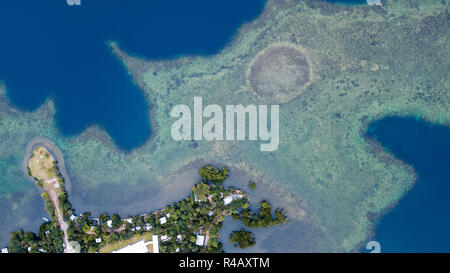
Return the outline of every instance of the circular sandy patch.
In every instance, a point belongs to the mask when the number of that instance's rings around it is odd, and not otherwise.
[[[285,44],[280,44],[266,48],[257,55],[251,63],[247,75],[249,83],[253,91],[259,96],[265,100],[275,103],[281,103],[290,101],[301,94],[305,88],[310,83],[312,75],[311,65],[305,53],[303,53],[301,48],[295,45]]]

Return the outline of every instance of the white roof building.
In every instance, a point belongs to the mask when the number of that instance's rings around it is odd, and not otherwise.
[[[102,239],[100,238],[96,238],[95,241],[97,244],[102,242]]]
[[[153,235],[152,237],[153,247],[153,253],[159,253],[159,244],[158,237],[157,235]]]
[[[169,240],[169,237],[167,235],[163,235],[162,237],[161,235],[161,241],[164,242]]]
[[[177,236],[177,240],[180,241],[182,240],[182,235],[180,234],[178,235]]]
[[[107,226],[110,228],[112,228],[112,220],[107,220]]]
[[[229,196],[223,199],[225,205],[229,205],[233,200],[233,197],[231,196]]]
[[[145,228],[147,231],[152,229],[152,227],[148,222],[145,227]]]
[[[1,253],[9,253],[8,248],[2,248]]]
[[[161,224],[165,224],[167,221],[166,217],[161,217],[159,220]]]
[[[78,218],[76,216],[72,214],[69,218],[71,221],[74,221]]]
[[[140,231],[142,229],[140,228],[142,227],[138,226],[136,228],[137,231]]]
[[[197,235],[196,245],[201,246],[205,245],[204,244],[204,236],[202,235]]]
[[[131,224],[132,224],[132,220],[133,219],[129,218],[125,220],[127,221],[127,222]]]
[[[214,215],[214,211],[210,211],[208,214],[209,217],[210,215],[210,217]]]
[[[149,253],[150,251],[148,247],[148,246],[152,244],[153,248],[153,253],[159,253],[159,247],[158,238],[157,234],[152,236],[152,241],[145,242],[144,240],[141,240],[135,243],[115,251],[112,252],[115,253]]]

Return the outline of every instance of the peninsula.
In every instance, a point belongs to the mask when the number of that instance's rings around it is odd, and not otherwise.
[[[283,209],[276,209],[273,217],[269,201],[262,201],[258,213],[253,213],[250,209],[246,193],[233,187],[225,187],[221,184],[229,176],[228,168],[219,169],[208,164],[199,170],[201,181],[193,186],[191,194],[186,198],[155,212],[122,218],[117,214],[109,215],[104,213],[97,217],[91,217],[91,212],[84,212],[76,215],[64,188],[64,179],[58,168],[58,163],[46,147],[37,145],[33,150],[28,163],[28,175],[32,177],[43,191],[42,196],[45,200],[47,210],[50,216],[50,220],[44,223],[41,227],[38,235],[31,232],[25,233],[21,230],[12,233],[12,239],[9,245],[9,252],[30,253],[57,253],[61,252],[68,253],[82,252],[87,253],[107,252],[122,253],[145,253],[206,252],[222,252],[222,244],[218,235],[226,216],[231,216],[236,219],[240,219],[244,225],[251,228],[264,227],[284,223],[288,220]],[[255,236],[249,231],[243,229],[230,234],[230,241],[243,248],[255,245]]]
[[[51,154],[47,150],[44,146],[39,146],[34,149],[28,164],[29,175],[33,177],[37,181],[38,185],[44,189],[42,196],[46,202],[46,208],[49,213],[53,223],[53,225],[57,225],[63,234],[64,248],[64,252],[71,253],[75,252],[75,251],[69,242],[67,228],[68,230],[68,224],[64,219],[63,211],[65,207],[60,203],[66,199],[66,193],[63,187],[63,179],[58,170],[57,163]]]

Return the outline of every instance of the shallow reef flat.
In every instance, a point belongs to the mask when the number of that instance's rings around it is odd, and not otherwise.
[[[287,209],[291,223],[287,225],[288,234],[276,230],[260,245],[261,251],[357,251],[372,234],[380,215],[397,202],[414,184],[416,176],[412,168],[393,158],[376,143],[365,137],[365,130],[370,122],[389,115],[421,117],[431,122],[450,125],[449,60],[449,15],[447,1],[388,1],[382,6],[346,6],[317,1],[268,1],[263,13],[256,20],[241,27],[230,44],[214,56],[190,56],[164,61],[145,60],[117,44],[112,46],[145,94],[151,108],[153,134],[147,143],[129,153],[120,152],[100,127],[90,127],[78,136],[64,137],[58,132],[53,117],[55,110],[50,100],[35,112],[22,112],[10,107],[3,92],[0,99],[0,202],[14,194],[20,198],[30,198],[38,193],[22,172],[21,166],[27,143],[37,136],[49,139],[62,151],[72,186],[69,195],[74,206],[81,211],[133,214],[154,210],[185,196],[199,176],[194,172],[204,163],[228,165],[233,173],[242,173],[242,180],[250,177],[262,188],[275,206],[281,205]],[[172,139],[170,129],[174,119],[169,117],[172,107],[178,104],[192,105],[194,96],[202,96],[204,104],[280,104],[280,144],[278,150],[269,153],[260,151],[258,141],[217,141],[177,142]],[[262,71],[276,78],[277,73],[286,73],[293,66],[302,67],[303,73],[293,73],[278,82],[258,82],[262,77],[252,78],[252,72]],[[289,55],[299,54],[294,63],[272,60],[268,53]],[[5,211],[0,209],[0,219],[6,222],[27,222]],[[273,96],[267,95],[271,84],[286,92]],[[0,231],[0,244],[8,241],[9,231]],[[270,63],[269,68],[251,67]],[[19,207],[29,203],[16,201]],[[264,198],[262,193],[254,198]]]

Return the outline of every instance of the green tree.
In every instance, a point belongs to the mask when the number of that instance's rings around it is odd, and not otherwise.
[[[227,178],[229,174],[229,170],[227,168],[223,168],[220,170],[210,165],[206,165],[199,170],[200,175],[205,182],[211,182],[220,184],[221,183]]]
[[[210,186],[202,182],[200,182],[200,183],[194,186],[193,187],[192,191],[197,198],[197,199],[202,200],[204,200],[209,196],[210,192]]]
[[[103,213],[99,215],[99,220],[104,223],[105,222],[110,219],[109,218],[109,217],[107,213]]]
[[[117,214],[113,214],[111,218],[112,222],[112,227],[115,229],[119,228],[122,224],[121,217]]]
[[[235,247],[239,246],[241,248],[245,248],[254,246],[256,242],[255,241],[255,237],[252,232],[246,230],[242,228],[238,231],[233,231],[230,235],[230,242],[235,243]]]

